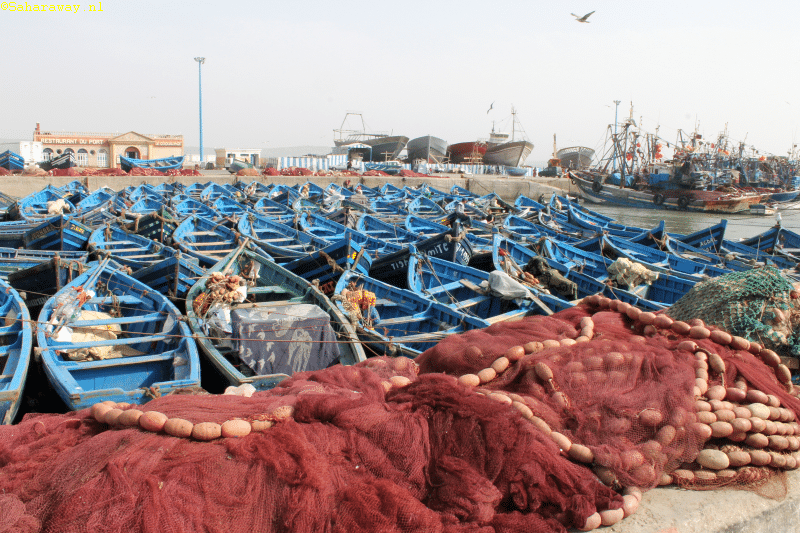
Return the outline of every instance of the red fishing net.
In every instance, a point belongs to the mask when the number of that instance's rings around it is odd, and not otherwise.
[[[617,522],[639,505],[635,491],[623,497],[619,490],[670,482],[689,487],[715,487],[731,483],[747,484],[773,475],[777,468],[797,467],[791,440],[800,429],[795,418],[800,403],[777,370],[764,364],[771,356],[722,332],[682,323],[593,296],[586,304],[548,317],[535,317],[449,337],[416,359],[376,357],[358,365],[298,374],[271,391],[245,396],[173,395],[137,407],[149,412],[137,419],[131,407],[102,406],[72,414],[30,416],[16,426],[0,427],[0,513],[7,512],[17,520],[10,531],[90,531],[279,531],[503,533],[556,531]],[[751,400],[755,406],[749,418],[753,426],[726,433],[717,430],[746,415],[723,416]],[[744,450],[750,459],[746,464],[716,464],[716,452],[732,459]],[[773,428],[758,429],[756,419],[772,422]],[[756,465],[761,451],[770,458]],[[759,449],[760,435],[770,441]]]

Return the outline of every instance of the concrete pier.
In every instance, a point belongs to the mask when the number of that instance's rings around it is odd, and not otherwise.
[[[239,177],[223,170],[218,171],[201,171],[202,176],[90,176],[85,177],[53,176],[36,177],[15,175],[0,177],[0,191],[13,196],[22,197],[41,190],[48,185],[59,187],[76,180],[81,181],[91,192],[105,185],[117,191],[129,186],[136,186],[146,183],[156,185],[166,182],[179,182],[187,185],[198,182],[214,181],[221,184],[227,183],[232,184],[240,180],[246,182],[257,181],[269,184],[281,184],[290,185],[301,184],[309,181],[323,187],[333,183],[342,184],[348,179],[355,184],[360,183],[373,188],[379,188],[388,182],[400,187],[421,185],[426,183],[437,189],[448,192],[455,184],[481,196],[495,191],[503,200],[512,202],[521,194],[536,200],[542,193],[549,197],[552,192],[577,194],[577,189],[565,178],[518,178],[503,176],[459,174],[437,174],[430,177],[394,177],[372,176],[352,177],[328,176],[277,176]]]

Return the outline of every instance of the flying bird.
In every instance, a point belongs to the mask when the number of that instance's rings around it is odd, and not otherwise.
[[[487,114],[492,110],[494,102],[492,102],[492,103],[487,111]]]
[[[596,11],[592,11],[581,17],[573,13],[570,14],[577,19],[575,20],[582,23],[589,23],[588,18]]]

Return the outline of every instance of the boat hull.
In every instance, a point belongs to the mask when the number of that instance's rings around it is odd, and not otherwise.
[[[562,169],[577,170],[588,168],[591,164],[595,152],[592,148],[578,146],[559,149],[556,153],[556,157],[560,160]]]
[[[406,146],[407,154],[407,159],[411,162],[419,160],[423,160],[429,163],[438,164],[444,162],[447,154],[447,142],[440,138],[428,135],[410,140]]]
[[[447,151],[450,163],[457,164],[467,163],[468,164],[482,164],[487,148],[486,143],[475,141],[468,141],[449,145]]]
[[[533,144],[527,141],[510,141],[512,142],[503,143],[488,147],[484,155],[484,163],[488,165],[498,165],[510,167],[521,167],[533,149]]]

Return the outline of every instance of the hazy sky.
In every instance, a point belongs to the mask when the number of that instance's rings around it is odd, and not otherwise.
[[[548,159],[556,133],[559,147],[581,144],[599,149],[615,111],[613,101],[620,99],[619,114],[626,117],[633,102],[635,120],[649,132],[660,126],[661,136],[673,142],[678,128],[714,137],[727,126],[731,139],[783,156],[798,139],[800,40],[797,33],[800,3],[783,1],[557,1],[329,1],[107,1],[81,4],[80,13],[0,11],[0,31],[5,67],[0,86],[3,107],[0,138],[30,138],[37,120],[47,130],[184,134],[187,146],[198,146],[198,65],[192,58],[202,55],[204,147],[276,148],[301,145],[332,146],[333,133],[348,111],[361,112],[369,129],[414,137],[431,134],[453,143],[487,137],[494,123],[498,129],[509,129],[512,105],[534,149],[531,160]],[[586,25],[576,22],[570,13],[582,15],[596,9]],[[101,5],[102,11],[88,12],[89,5]]]

